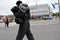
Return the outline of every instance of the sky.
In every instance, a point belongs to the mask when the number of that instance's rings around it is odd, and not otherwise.
[[[8,15],[13,14],[10,9],[14,6],[15,6],[16,1],[19,1],[17,0],[0,0],[0,15]],[[56,13],[54,12],[58,12],[58,8],[59,10],[58,5],[54,6],[57,8],[54,9],[52,5],[51,4],[51,3],[56,4],[54,3],[58,3],[58,0],[20,0],[24,3],[26,3],[30,6],[38,4],[38,5],[45,4],[49,4],[50,6],[50,11]]]

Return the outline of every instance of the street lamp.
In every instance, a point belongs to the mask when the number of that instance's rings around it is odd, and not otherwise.
[[[37,6],[39,5],[36,3],[40,0],[35,0],[36,7]]]
[[[35,0],[36,5],[37,7],[37,0]]]

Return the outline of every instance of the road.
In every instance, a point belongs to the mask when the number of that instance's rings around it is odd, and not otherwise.
[[[35,40],[60,40],[60,24],[53,24],[49,25],[39,25],[31,26],[31,30],[34,36]],[[13,25],[13,27],[8,27],[10,28],[4,27],[0,27],[0,34],[0,40],[15,40],[18,30],[19,26],[18,28],[18,25]],[[26,35],[23,40],[27,40]],[[0,25],[1,26],[3,24]]]

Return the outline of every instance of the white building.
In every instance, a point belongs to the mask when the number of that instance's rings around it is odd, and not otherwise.
[[[50,6],[47,4],[41,4],[43,5],[38,5],[30,6],[31,17],[33,14],[34,16],[43,15],[50,15]]]

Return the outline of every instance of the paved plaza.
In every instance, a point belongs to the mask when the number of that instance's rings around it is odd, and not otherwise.
[[[34,36],[35,40],[60,40],[60,20],[30,20],[31,30]],[[19,25],[14,22],[13,22],[9,24],[9,28],[5,27],[4,23],[0,23],[0,40],[15,40],[18,30],[19,27],[17,26]],[[26,37],[26,35],[23,40],[28,40]]]

